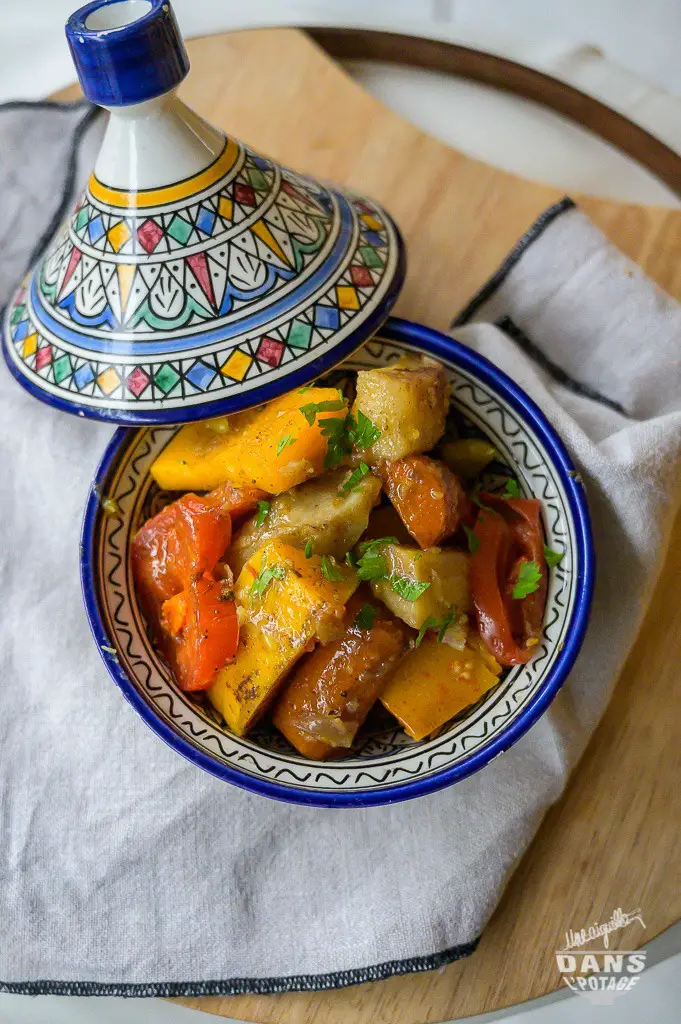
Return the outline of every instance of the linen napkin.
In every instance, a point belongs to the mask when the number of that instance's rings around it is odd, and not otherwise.
[[[0,619],[0,990],[31,993],[139,995],[197,995],[327,988],[433,968],[472,952],[512,872],[550,804],[559,797],[604,708],[641,619],[680,498],[675,468],[681,444],[680,308],[615,251],[567,200],[546,213],[461,318],[454,335],[502,366],[534,398],[564,438],[581,470],[589,495],[600,564],[591,627],[572,676],[551,709],[516,745],[480,772],[445,791],[394,806],[339,811],[288,805],[240,791],[203,773],[160,742],[133,712],[111,682],[88,630],[78,584],[78,542],[83,502],[111,428],[54,411],[26,395],[3,369],[0,373],[0,490],[2,615]],[[0,112],[0,305],[68,206],[95,141],[88,107],[12,106]]]

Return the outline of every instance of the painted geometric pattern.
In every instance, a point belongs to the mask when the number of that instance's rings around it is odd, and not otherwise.
[[[284,177],[265,159],[249,155],[234,178],[229,175],[195,203],[166,205],[155,212],[105,208],[86,191],[70,219],[40,267],[38,301],[59,323],[103,337],[152,336],[159,331],[180,333],[197,324],[213,325],[241,314],[252,304],[279,291],[292,281],[302,285],[329,236],[339,230],[339,216],[328,193],[289,173]]]
[[[6,313],[5,340],[10,357],[19,371],[41,390],[77,404],[126,410],[165,409],[225,397],[226,390],[256,387],[260,378],[284,376],[290,368],[310,362],[352,331],[380,307],[400,265],[398,243],[393,226],[375,204],[329,190],[243,149],[233,171],[199,196],[160,208],[130,209],[107,207],[87,191],[29,282],[17,292]]]
[[[361,246],[352,263],[333,286],[316,301],[279,326],[243,341],[236,347],[222,346],[207,354],[197,357],[112,362],[110,356],[102,358],[83,357],[68,351],[39,330],[29,315],[29,304],[25,289],[20,289],[9,312],[6,334],[12,339],[14,356],[43,381],[64,392],[110,401],[119,400],[152,403],[176,400],[178,404],[201,393],[219,392],[274,369],[284,368],[304,357],[350,323],[368,302],[384,267],[381,248],[367,244]]]

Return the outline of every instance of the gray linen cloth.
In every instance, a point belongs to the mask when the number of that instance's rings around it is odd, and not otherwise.
[[[0,373],[0,518],[2,523],[0,649],[0,989],[27,992],[138,994],[200,994],[330,987],[438,966],[472,951],[521,854],[527,848],[549,805],[558,798],[601,715],[642,616],[680,499],[676,471],[681,437],[681,309],[612,248],[567,201],[548,213],[466,318],[482,322],[455,329],[456,336],[494,361],[530,393],[563,436],[584,476],[591,503],[600,566],[591,627],[574,672],[553,707],[519,743],[476,775],[443,792],[395,806],[337,811],[288,805],[248,794],[212,778],[164,746],[134,714],[110,680],[87,628],[78,581],[78,542],[83,501],[111,428],[54,411],[25,394],[3,369]],[[7,108],[0,112],[0,304],[5,302],[35,247],[51,228],[64,193],[91,163],[96,139],[81,128],[87,108]],[[84,137],[81,161],[70,155],[78,132]]]

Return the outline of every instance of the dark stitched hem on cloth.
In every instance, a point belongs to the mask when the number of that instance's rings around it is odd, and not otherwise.
[[[374,966],[315,975],[300,975],[266,978],[242,978],[193,982],[121,983],[109,983],[43,980],[30,982],[0,982],[0,992],[29,995],[101,996],[128,997],[183,997],[219,996],[332,990],[408,974],[435,970],[472,954],[478,946],[479,938],[472,942],[452,947],[435,954],[385,962]]]
[[[566,212],[577,207],[570,197],[566,196],[543,212],[534,223],[515,245],[495,274],[488,280],[468,304],[451,323],[451,328],[464,325],[469,322],[478,310],[494,293],[504,282],[513,268],[518,262],[530,244],[540,237],[555,219]]]
[[[566,196],[543,213],[517,243],[496,273],[491,277],[459,315],[452,321],[451,328],[466,325],[479,309],[487,302],[503,283],[529,246],[540,237],[551,223],[564,213],[576,207],[574,201]],[[575,379],[545,354],[507,314],[494,324],[516,343],[534,362],[557,382],[572,392],[608,407],[624,416],[630,416],[622,405],[588,385]]]
[[[609,407],[624,416],[629,415],[621,404],[603,395],[588,385],[574,379],[565,371],[546,356],[539,348],[514,322],[510,317],[504,316],[494,324],[505,333],[531,358],[543,369],[559,383],[572,392]]]

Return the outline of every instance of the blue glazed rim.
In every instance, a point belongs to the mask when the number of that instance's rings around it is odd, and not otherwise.
[[[346,337],[316,359],[241,394],[237,391],[228,396],[196,405],[139,412],[86,406],[49,393],[38,386],[21,372],[10,354],[11,339],[6,319],[10,303],[1,311],[0,338],[4,360],[12,376],[29,394],[53,408],[88,419],[131,427],[177,425],[218,416],[231,414],[271,400],[288,391],[307,384],[335,367],[350,356],[384,325],[403,287],[407,266],[406,248],[402,234],[392,217],[381,208],[382,214],[394,232],[397,252],[397,261],[392,279],[380,303],[372,313],[361,321]],[[28,273],[27,288],[32,286],[35,266]]]
[[[503,397],[536,433],[548,452],[564,489],[575,527],[576,543],[574,552],[576,597],[567,638],[540,690],[528,705],[497,738],[454,766],[428,776],[374,791],[348,793],[304,790],[253,777],[216,761],[193,746],[159,718],[136,689],[113,656],[103,649],[113,645],[105,630],[97,599],[97,586],[94,574],[94,546],[98,516],[102,515],[99,498],[109,476],[130,438],[130,430],[123,428],[117,430],[104,453],[88,497],[83,524],[80,556],[82,589],[87,616],[97,646],[111,676],[129,702],[157,735],[191,762],[217,777],[249,791],[287,802],[326,807],[371,806],[398,802],[438,791],[475,773],[521,738],[548,708],[569,674],[581,647],[586,631],[594,587],[595,561],[589,513],[584,490],[564,445],[539,408],[519,386],[484,357],[438,331],[404,319],[390,318],[379,333],[388,340],[410,344],[473,374]]]

